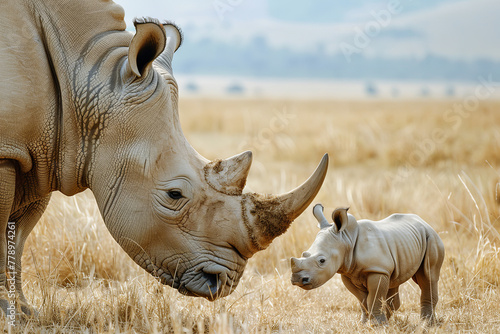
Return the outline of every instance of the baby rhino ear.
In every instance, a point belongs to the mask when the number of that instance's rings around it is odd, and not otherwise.
[[[348,223],[348,219],[347,212],[350,208],[336,208],[332,214],[332,216],[333,222],[337,229],[337,232],[340,232],[345,229]]]
[[[313,214],[317,220],[319,224],[320,225],[318,225],[320,229],[328,228],[331,226],[328,222],[326,218],[323,213],[324,207],[322,206],[323,205],[319,203],[315,205],[313,209]]]

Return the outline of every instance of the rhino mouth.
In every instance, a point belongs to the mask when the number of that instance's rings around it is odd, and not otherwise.
[[[291,283],[294,285],[298,286],[303,289],[306,290],[312,290],[314,288],[312,284],[305,284]]]
[[[211,264],[202,268],[196,268],[187,272],[181,277],[178,291],[184,295],[196,297],[202,297],[212,301],[228,295],[233,292],[237,285],[239,280],[239,275],[235,272],[223,266],[215,264]]]
[[[238,284],[241,275],[235,271],[218,264],[206,264],[205,262],[204,266],[197,266],[187,270],[181,274],[178,272],[172,276],[168,271],[156,268],[152,271],[148,270],[150,273],[159,278],[162,284],[166,285],[178,290],[181,294],[193,297],[202,297],[212,301],[230,294],[234,291]]]
[[[152,263],[148,258],[146,260],[139,262],[144,269],[159,280],[163,284],[178,290],[181,294],[194,297],[202,297],[212,301],[230,294],[236,289],[243,272],[246,265],[246,261],[237,263],[229,261],[224,265],[206,259],[198,264],[187,268],[179,261],[176,261],[174,265],[170,268]]]

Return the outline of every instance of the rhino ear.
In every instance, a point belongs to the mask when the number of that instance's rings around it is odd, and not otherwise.
[[[208,184],[217,191],[230,195],[241,195],[246,183],[246,181],[252,161],[252,151],[248,151],[224,160],[217,160],[211,162],[205,166],[205,178]]]
[[[171,22],[167,22],[163,24],[166,35],[166,46],[164,52],[157,58],[155,63],[158,65],[170,75],[173,75],[172,64],[173,56],[182,43],[183,38],[181,30],[178,26]]]
[[[136,33],[131,42],[129,47],[128,58],[128,63],[131,71],[137,78],[142,76],[150,69],[152,62],[164,51],[166,44],[166,34],[163,25],[152,19],[135,19],[134,24],[136,29]]]
[[[349,208],[336,208],[332,214],[332,218],[335,226],[336,226],[337,232],[340,232],[345,229],[348,223],[348,219],[347,212]]]

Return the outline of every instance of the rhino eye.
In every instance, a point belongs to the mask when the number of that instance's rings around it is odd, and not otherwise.
[[[179,177],[168,181],[159,182],[152,193],[152,204],[155,212],[161,220],[168,220],[180,216],[182,210],[183,210],[193,197],[194,193],[193,189],[189,180],[183,177]]]
[[[326,260],[322,258],[322,259],[319,260],[320,263],[323,264],[327,261]]]
[[[172,190],[174,191],[168,191],[167,194],[171,199],[178,200],[182,198],[183,198],[183,196],[181,192],[176,190]]]

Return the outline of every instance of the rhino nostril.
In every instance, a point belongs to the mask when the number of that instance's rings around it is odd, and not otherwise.
[[[218,289],[219,279],[217,274],[215,274],[203,273],[203,277],[204,277],[206,281],[206,285],[207,285],[211,293],[214,294],[216,293]]]
[[[217,293],[219,289],[223,286],[231,283],[231,277],[229,271],[225,267],[218,265],[212,265],[203,269],[203,275],[209,288],[212,293]]]
[[[309,277],[302,277],[301,279],[301,283],[304,284],[304,285],[309,283],[310,279]]]
[[[218,283],[218,275],[214,274],[204,273],[204,277],[207,281],[207,282],[211,288],[215,286],[216,287]]]

